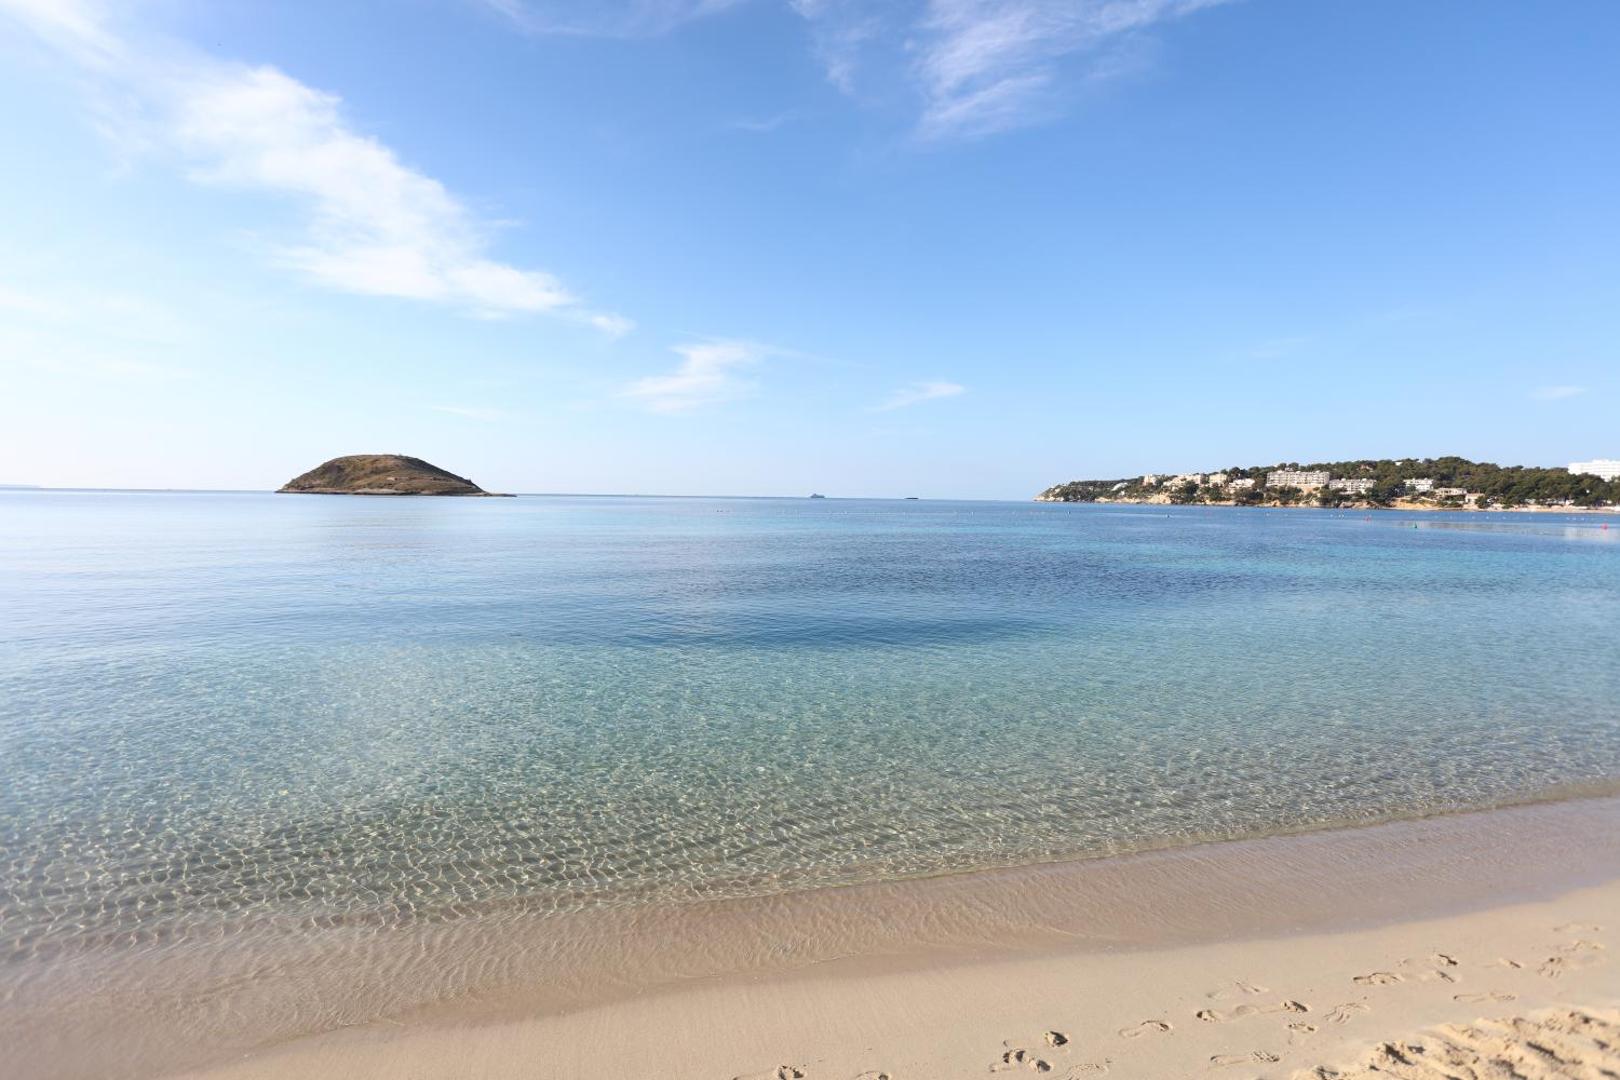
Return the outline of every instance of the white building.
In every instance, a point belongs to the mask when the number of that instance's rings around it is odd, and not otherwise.
[[[1227,473],[1224,472],[1210,473],[1207,478],[1207,483],[1211,486],[1222,487],[1228,483],[1229,477]]]
[[[1432,492],[1436,482],[1431,478],[1420,478],[1418,479],[1408,479],[1404,481],[1404,486],[1415,493],[1423,494]]]
[[[1461,498],[1467,495],[1466,489],[1457,487],[1443,487],[1434,489],[1434,494],[1440,497],[1445,498],[1456,497]]]
[[[1205,482],[1203,474],[1181,474],[1170,478],[1165,482],[1171,486],[1179,487],[1188,483],[1192,483],[1196,485],[1201,485]]]
[[[1572,474],[1590,474],[1605,480],[1612,480],[1620,478],[1620,460],[1606,459],[1596,459],[1591,461],[1570,463],[1567,470]]]
[[[1237,478],[1229,481],[1228,486],[1233,490],[1245,490],[1252,489],[1255,485],[1256,481],[1252,478]]]
[[[1142,485],[1146,487],[1156,486],[1160,481],[1161,477],[1156,474],[1145,474],[1141,480]]]
[[[1347,478],[1330,480],[1327,486],[1332,490],[1358,495],[1368,493],[1375,485],[1375,481],[1370,478]]]
[[[1277,470],[1267,474],[1266,487],[1290,487],[1303,489],[1320,488],[1329,482],[1329,473],[1324,470],[1313,471],[1307,470]]]

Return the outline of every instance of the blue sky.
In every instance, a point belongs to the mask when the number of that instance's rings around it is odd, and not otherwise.
[[[0,483],[265,488],[341,452],[413,452],[503,491],[1026,497],[1059,480],[1295,459],[1448,454],[1548,465],[1620,452],[1620,3],[1483,0],[735,0],[399,0],[334,4],[183,0],[0,0]]]

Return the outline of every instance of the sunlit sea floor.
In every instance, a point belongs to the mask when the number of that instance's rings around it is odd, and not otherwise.
[[[736,897],[1118,852],[1528,800],[1620,782],[1620,516],[1419,514],[930,502],[577,498],[417,500],[268,495],[0,492],[0,986],[22,987],[114,948],[147,954],[216,950],[253,928],[387,929],[510,908],[536,916]]]

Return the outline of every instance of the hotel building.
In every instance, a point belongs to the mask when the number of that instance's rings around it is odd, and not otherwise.
[[[1620,478],[1620,460],[1608,459],[1597,459],[1589,461],[1569,463],[1568,470],[1571,474],[1590,474],[1605,480],[1612,480]]]
[[[1324,470],[1277,470],[1267,474],[1266,487],[1291,487],[1303,489],[1320,488],[1329,482],[1329,473]]]

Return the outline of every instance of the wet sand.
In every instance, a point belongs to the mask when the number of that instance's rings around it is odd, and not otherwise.
[[[644,913],[615,927],[616,948],[594,947],[596,998],[576,971],[565,987],[515,984],[477,999],[419,1008],[371,1023],[251,1048],[182,1075],[235,1080],[275,1077],[657,1077],[954,1078],[998,1073],[1136,1077],[1452,1076],[1464,1057],[1514,1059],[1521,1076],[1600,1076],[1620,1001],[1620,973],[1611,960],[1620,916],[1620,799],[1598,798],[1101,860]],[[1557,1043],[1569,1059],[1554,1072],[1539,1055]]]

